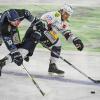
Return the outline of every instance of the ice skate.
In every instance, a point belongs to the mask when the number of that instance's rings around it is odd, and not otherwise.
[[[0,75],[1,77],[1,72],[3,67],[6,63],[7,58],[6,57],[0,60]]]
[[[49,75],[53,76],[57,75],[60,76],[64,76],[64,71],[61,70],[57,68],[57,67],[55,63],[50,63],[49,66],[49,70],[48,68]]]

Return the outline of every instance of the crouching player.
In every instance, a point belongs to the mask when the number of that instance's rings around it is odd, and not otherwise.
[[[40,43],[49,47],[51,47],[51,54],[49,66],[48,72],[50,73],[63,74],[64,74],[64,71],[61,70],[57,68],[56,63],[56,62],[59,57],[52,52],[56,52],[59,56],[60,55],[61,49],[61,45],[60,40],[57,34],[57,32],[59,32],[63,34],[63,35],[66,39],[67,40],[71,40],[72,42],[76,47],[79,51],[83,50],[84,45],[83,45],[82,41],[71,32],[67,27],[66,21],[67,19],[70,15],[71,11],[71,7],[67,5],[68,6],[66,6],[58,11],[59,12],[54,13],[54,12],[52,13],[48,13],[42,16],[41,18],[42,20],[35,18],[26,32],[25,36],[22,42],[22,45],[19,49],[18,47],[18,51],[19,51],[21,55],[23,60],[29,61],[30,56],[32,56],[37,44]],[[15,62],[15,61],[14,57],[13,59],[10,54],[9,55],[0,60],[0,66],[1,68],[9,62]],[[52,23],[48,23],[48,21],[46,22],[46,18],[49,19],[49,22],[53,22]],[[21,59],[17,59],[16,61],[18,61]],[[24,62],[22,62],[18,65],[20,65]],[[68,9],[68,8],[70,8],[69,12]],[[51,15],[53,16],[50,17],[50,15]],[[49,17],[45,17],[46,16],[47,16]],[[47,15],[49,14],[49,16]],[[43,21],[44,19],[45,21]]]

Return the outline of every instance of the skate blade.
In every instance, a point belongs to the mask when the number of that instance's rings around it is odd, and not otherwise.
[[[50,76],[55,77],[64,77],[64,74],[60,74],[49,72],[48,72]]]

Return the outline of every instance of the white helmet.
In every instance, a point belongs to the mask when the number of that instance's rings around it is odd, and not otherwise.
[[[66,12],[70,15],[72,15],[73,11],[72,7],[71,6],[71,5],[66,4],[60,9],[64,9],[62,10]]]

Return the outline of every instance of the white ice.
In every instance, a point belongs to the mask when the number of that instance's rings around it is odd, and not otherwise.
[[[2,71],[2,75],[0,78],[0,100],[100,100],[100,86],[99,84],[95,84],[81,74],[66,63],[63,61],[59,59],[58,63],[57,64],[59,68],[65,71],[65,77],[50,77],[48,74],[48,68],[50,53],[48,50],[44,49],[36,49],[29,63],[25,62],[24,61],[24,65],[33,77],[34,79],[38,84],[42,90],[44,93],[45,91],[45,96],[43,97],[40,93],[36,87],[29,78],[26,73],[22,66],[18,66],[13,63],[5,66]],[[61,56],[70,62],[74,65],[79,69],[94,79],[100,79],[100,65],[99,67],[100,59],[100,53],[95,53],[79,52],[73,51],[75,52],[63,51],[62,50]],[[5,47],[4,44],[1,48],[0,46],[0,58],[4,57],[8,52]],[[95,94],[91,94],[90,92],[95,90]]]

